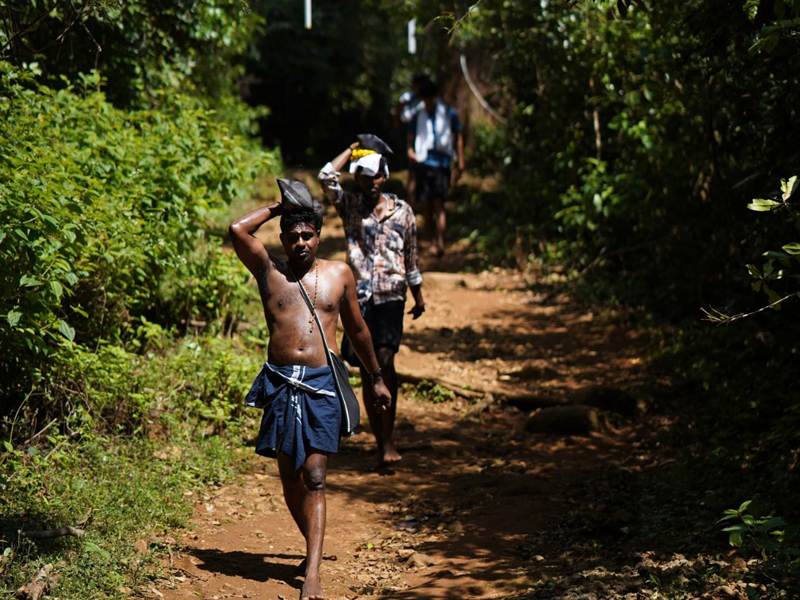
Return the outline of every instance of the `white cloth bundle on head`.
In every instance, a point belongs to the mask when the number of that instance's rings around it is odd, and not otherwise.
[[[414,148],[418,163],[427,160],[429,150],[434,150],[452,157],[454,156],[453,135],[449,112],[446,105],[441,100],[437,100],[434,116],[431,120],[428,113],[424,108],[418,112],[416,118],[416,134]]]
[[[372,177],[376,176],[380,170],[382,155],[377,153],[372,153],[359,158],[350,164],[350,173],[359,174],[363,174]],[[383,172],[387,178],[389,175],[388,166],[384,163]]]

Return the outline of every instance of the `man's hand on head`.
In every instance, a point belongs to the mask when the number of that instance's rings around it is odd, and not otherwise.
[[[407,313],[412,315],[414,320],[418,319],[425,311],[425,304],[415,304],[413,308]]]
[[[374,406],[376,410],[381,411],[390,408],[391,404],[391,395],[382,378],[378,378],[372,383],[372,388],[374,399]]]

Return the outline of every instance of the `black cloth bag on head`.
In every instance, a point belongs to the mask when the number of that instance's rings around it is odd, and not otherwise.
[[[306,185],[301,182],[294,180],[280,178],[276,180],[282,197],[282,205],[285,210],[314,209],[314,200]]]
[[[393,152],[388,144],[374,134],[359,134],[357,137],[362,148],[374,151],[384,156],[388,156],[393,155]]]

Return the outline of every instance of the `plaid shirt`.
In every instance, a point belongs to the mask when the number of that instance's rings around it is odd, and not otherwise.
[[[329,162],[320,172],[318,176],[323,185],[326,197],[333,203],[342,219],[347,241],[347,257],[356,279],[359,302],[363,303],[372,297],[376,305],[394,300],[405,300],[408,287],[422,284],[422,277],[419,270],[416,225],[413,211],[407,203],[392,194],[383,194],[388,201],[386,214],[379,220],[375,211],[367,203],[362,196],[343,191],[339,183],[339,174]]]

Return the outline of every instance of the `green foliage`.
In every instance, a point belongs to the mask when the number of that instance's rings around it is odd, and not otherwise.
[[[752,501],[748,500],[742,503],[738,509],[729,509],[724,511],[724,515],[719,522],[727,524],[722,531],[727,533],[730,545],[737,547],[748,545],[752,546],[760,552],[765,560],[787,563],[790,567],[800,572],[800,527],[788,525],[783,519],[770,515],[760,516],[752,505]]]
[[[0,60],[6,60],[18,66],[35,62],[51,87],[59,86],[61,75],[71,80],[97,69],[109,77],[106,86],[109,99],[118,106],[150,104],[162,101],[160,91],[166,89],[207,98],[211,106],[220,109],[231,108],[240,111],[243,107],[229,102],[237,93],[234,83],[242,73],[236,62],[246,51],[263,22],[244,1],[237,0],[203,0],[199,2],[185,2],[181,0],[127,0],[123,2],[92,0],[79,4],[63,3],[58,0],[13,0],[0,5],[4,26],[0,30]]]
[[[292,0],[279,0],[253,4],[265,22],[263,33],[253,45],[253,53],[248,62],[249,82],[249,102],[267,105],[272,116],[264,120],[262,131],[266,143],[274,144],[279,140],[284,155],[293,163],[320,166],[341,150],[355,134],[365,131],[378,131],[394,147],[398,164],[405,154],[397,149],[405,146],[405,134],[402,130],[389,131],[391,110],[398,97],[390,94],[396,71],[406,54],[404,30],[407,12],[395,2],[379,1],[366,4],[360,0],[344,0],[334,3],[315,2],[313,9],[314,27],[309,30],[303,29],[303,7]],[[410,86],[411,74],[402,85]]]
[[[783,301],[800,294],[797,288],[797,283],[800,278],[800,274],[792,271],[800,260],[800,244],[794,242],[782,245],[781,250],[771,250],[764,253],[767,260],[760,269],[752,264],[746,265],[748,272],[755,280],[752,285],[753,289],[766,294],[772,308],[779,310]],[[782,209],[785,215],[784,221],[795,226],[796,232],[800,234],[800,214],[795,203],[791,202],[800,182],[797,175],[785,180],[781,180],[781,191],[777,200],[769,199],[753,199],[748,208],[756,212],[768,212]]]
[[[475,239],[490,238],[512,257],[518,237],[507,233],[521,226],[532,226],[540,244],[555,244],[554,257],[582,276],[595,292],[675,315],[697,310],[703,298],[722,297],[742,284],[735,258],[750,251],[743,244],[771,234],[747,217],[742,202],[772,174],[794,168],[800,156],[792,140],[799,125],[794,107],[800,100],[796,88],[788,89],[784,82],[795,80],[800,8],[796,2],[740,2],[736,8],[721,0],[694,0],[682,3],[650,2],[525,2],[514,0],[501,3],[478,3],[456,26],[452,43],[467,52],[491,57],[496,84],[502,88],[495,105],[505,105],[509,120],[504,141],[493,142],[502,161],[502,214],[494,218],[495,205],[479,202],[474,209],[489,217],[478,227]]]
[[[217,432],[236,425],[244,416],[242,402],[255,374],[260,369],[261,359],[232,340],[219,337],[186,337],[173,342],[159,326],[151,324],[142,332],[134,353],[117,346],[101,346],[96,352],[74,345],[57,356],[53,370],[61,375],[58,385],[71,389],[80,400],[81,409],[97,428],[103,423],[109,432],[122,431],[134,432],[151,430],[170,439],[175,435],[190,438],[196,427],[206,428],[211,424]]]
[[[403,384],[402,387],[403,392],[413,399],[436,404],[453,401],[455,398],[455,393],[451,390],[431,381],[426,380],[415,384]]]
[[[142,590],[163,572],[163,534],[188,523],[191,502],[208,486],[225,482],[243,469],[242,438],[256,427],[254,416],[243,411],[243,397],[262,358],[229,339],[200,337],[173,341],[154,327],[149,328],[148,344],[161,350],[138,353],[128,352],[118,346],[103,346],[96,354],[76,346],[58,355],[60,380],[52,384],[72,390],[61,417],[37,426],[37,413],[27,404],[18,410],[15,428],[5,430],[0,451],[0,556],[0,595],[11,594],[47,563],[53,563],[61,577],[56,593],[62,597],[88,599],[117,596],[121,586]],[[86,532],[85,537],[37,541],[24,535],[26,531],[58,528],[64,525],[81,526]],[[143,556],[135,554],[133,544],[140,539],[149,542],[149,552]]]
[[[163,323],[197,323],[202,326],[207,326],[216,331],[231,331],[245,307],[258,297],[256,288],[247,284],[250,278],[248,272],[244,270],[233,252],[225,251],[216,243],[202,243],[187,254],[184,269],[166,272],[158,291],[160,300],[159,321]]]
[[[94,75],[58,91],[33,84],[31,74],[0,62],[2,83],[0,137],[5,140],[0,158],[0,303],[5,309],[0,322],[0,342],[6,351],[0,359],[0,371],[7,374],[37,374],[44,359],[73,343],[95,345],[100,339],[113,342],[125,338],[130,323],[141,315],[165,325],[187,323],[190,319],[229,320],[236,317],[246,296],[243,273],[205,232],[205,220],[223,209],[261,173],[277,168],[274,156],[256,151],[188,99],[175,95],[165,96],[161,109],[127,112],[112,108],[102,93],[91,90],[101,81]]]
[[[470,162],[471,166],[470,170],[481,175],[496,175],[503,171],[505,161],[510,158],[506,144],[508,133],[505,128],[483,120],[476,120],[471,123],[473,141],[469,149]]]

